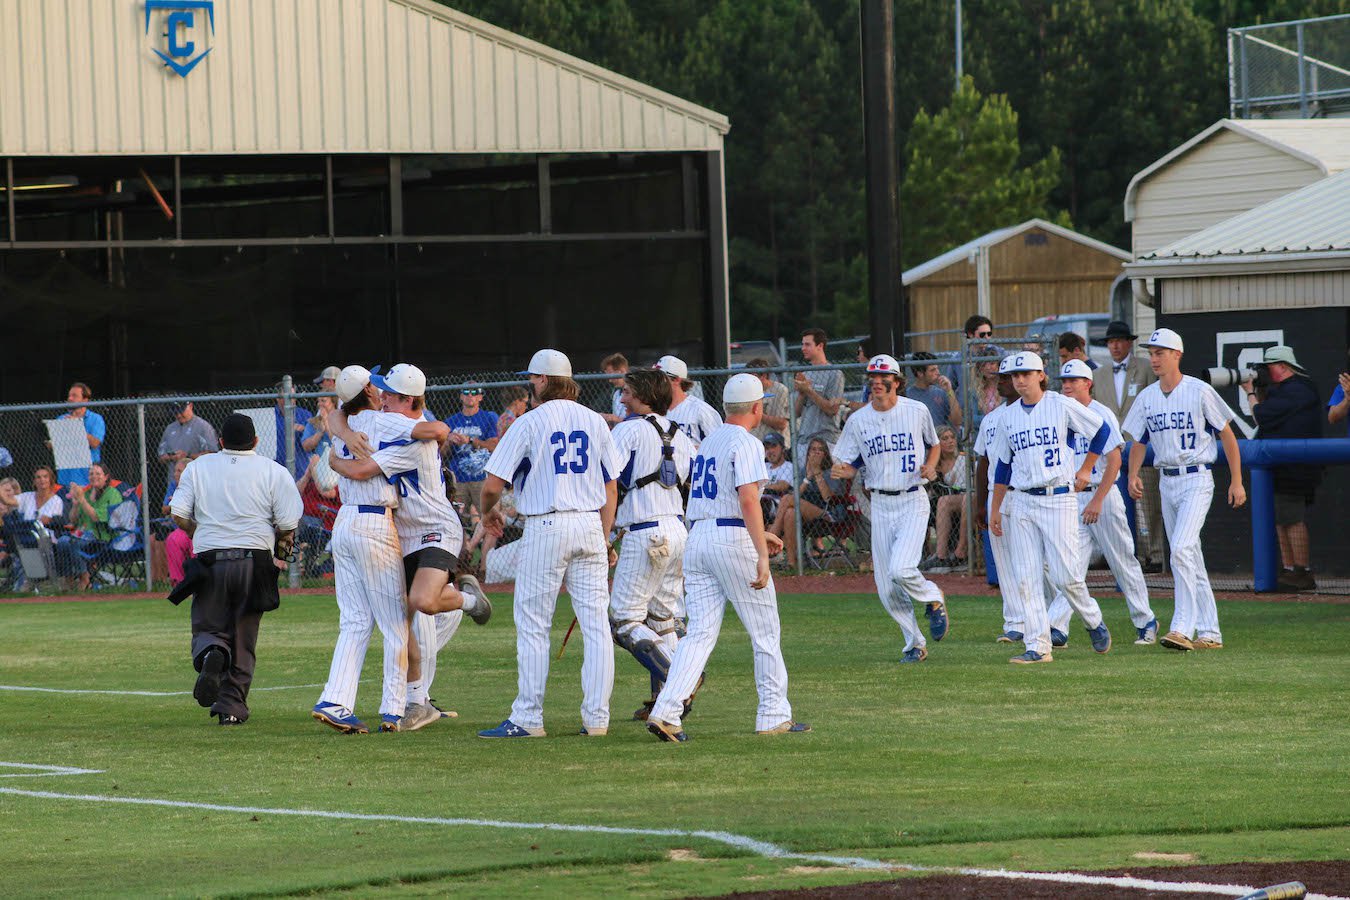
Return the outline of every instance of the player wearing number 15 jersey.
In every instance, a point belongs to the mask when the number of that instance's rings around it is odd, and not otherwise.
[[[565,581],[583,637],[581,734],[598,737],[607,733],[615,663],[608,616],[608,534],[614,522],[617,494],[615,479],[622,467],[606,421],[599,414],[576,403],[579,391],[569,359],[559,351],[547,349],[537,352],[525,373],[540,405],[518,418],[496,447],[486,467],[487,476],[482,493],[484,527],[500,536],[504,522],[496,504],[507,483],[514,484],[517,510],[526,517],[515,592],[514,615],[517,632],[518,692],[509,717],[496,728],[478,732],[484,738],[543,737],[543,704],[550,657],[549,634],[559,591]]]
[[[761,485],[768,480],[762,443],[749,432],[761,423],[763,408],[763,386],[756,376],[741,372],[728,380],[722,393],[727,422],[713,430],[701,443],[690,472],[690,496],[687,515],[692,525],[684,556],[686,606],[689,619],[687,635],[677,644],[667,680],[648,717],[648,730],[664,741],[681,742],[687,739],[681,725],[684,702],[694,690],[718,638],[726,603],[730,600],[749,635],[753,647],[755,680],[759,699],[755,728],[759,735],[808,732],[811,726],[793,721],[787,697],[787,673],[780,646],[780,625],[774,584],[769,569],[770,540],[766,535],[759,503]],[[773,553],[782,545],[773,537]]]
[[[945,636],[948,620],[942,591],[918,571],[929,515],[929,501],[920,479],[935,480],[940,448],[931,413],[924,404],[898,395],[902,382],[899,364],[893,357],[884,354],[873,357],[867,364],[870,404],[857,410],[847,421],[835,450],[834,477],[845,479],[853,477],[859,469],[865,468],[872,506],[874,576],[882,604],[900,626],[905,639],[901,663],[917,663],[927,658],[926,643],[915,618],[914,601],[925,602],[934,642]]]

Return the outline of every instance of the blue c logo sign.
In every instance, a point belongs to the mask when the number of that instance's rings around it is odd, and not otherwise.
[[[158,46],[150,47],[155,55],[170,69],[181,77],[185,77],[214,49],[208,45],[202,52],[197,52],[198,40],[214,37],[214,0],[145,0],[145,28],[147,36],[151,33],[152,17],[155,13],[167,13],[162,18],[163,30],[157,37],[164,39],[163,50]],[[196,32],[198,22],[197,11],[205,12],[210,33]]]

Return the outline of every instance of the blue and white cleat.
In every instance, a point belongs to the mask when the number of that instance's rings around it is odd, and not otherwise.
[[[344,734],[369,734],[369,729],[349,708],[321,701],[314,706],[311,714],[314,719]]]
[[[950,622],[948,613],[944,602],[940,603],[931,603],[926,606],[926,613],[930,628],[930,635],[933,641],[937,642],[941,641],[948,631]]]
[[[1136,645],[1150,645],[1156,643],[1158,630],[1158,623],[1155,617],[1142,628],[1137,628],[1138,639],[1135,642]]]
[[[925,647],[916,647],[903,652],[900,662],[903,664],[908,663],[917,663],[922,662],[926,659],[928,655]]]
[[[1050,628],[1051,646],[1056,649],[1067,647],[1068,642],[1068,636],[1063,632],[1054,628]]]
[[[756,734],[761,735],[772,735],[805,733],[813,731],[812,726],[806,723],[789,720],[773,728],[764,730],[757,731]]]
[[[1024,637],[1023,633],[1015,630],[1010,630],[1003,633],[996,639],[996,643],[1019,643],[1023,641]]]
[[[379,731],[383,733],[389,733],[398,732],[403,730],[403,717],[390,714],[382,714]]]
[[[688,736],[680,726],[657,719],[649,717],[647,721],[647,730],[664,742],[682,743],[688,741]]]
[[[477,735],[481,738],[519,738],[542,737],[547,736],[544,728],[527,728],[517,725],[508,719],[495,728],[479,731]]]
[[[1111,648],[1112,643],[1109,631],[1104,621],[1096,628],[1087,630],[1094,651],[1100,654],[1107,653]]]
[[[1017,664],[1025,664],[1048,663],[1054,661],[1050,653],[1042,654],[1036,651],[1028,650],[1021,655],[1010,658],[1010,663]]]

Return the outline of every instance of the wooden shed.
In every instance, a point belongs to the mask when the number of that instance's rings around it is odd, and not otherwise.
[[[1018,225],[993,231],[904,272],[903,281],[909,290],[910,334],[956,329],[958,334],[940,334],[914,343],[918,349],[949,350],[957,347],[960,328],[970,315],[981,313],[990,317],[997,325],[1030,322],[1041,316],[1109,312],[1111,286],[1131,256],[1125,251],[1041,219],[1032,219]]]
[[[1220,120],[1136,174],[1126,190],[1124,220],[1131,223],[1133,259],[1148,259],[1153,252],[1350,167],[1350,118],[1297,120]],[[1134,328],[1141,334],[1155,327],[1156,313],[1151,280],[1134,278]]]

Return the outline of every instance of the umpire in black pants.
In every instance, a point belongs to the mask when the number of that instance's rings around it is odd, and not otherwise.
[[[279,607],[278,577],[293,547],[294,533],[303,512],[303,502],[286,468],[255,453],[257,439],[252,418],[234,413],[224,421],[220,434],[221,452],[202,456],[189,463],[173,496],[171,511],[174,521],[192,536],[197,565],[183,582],[196,589],[191,611],[193,664],[199,673],[193,693],[196,700],[224,725],[241,725],[250,714],[246,703],[256,661],[255,650],[262,613]]]

